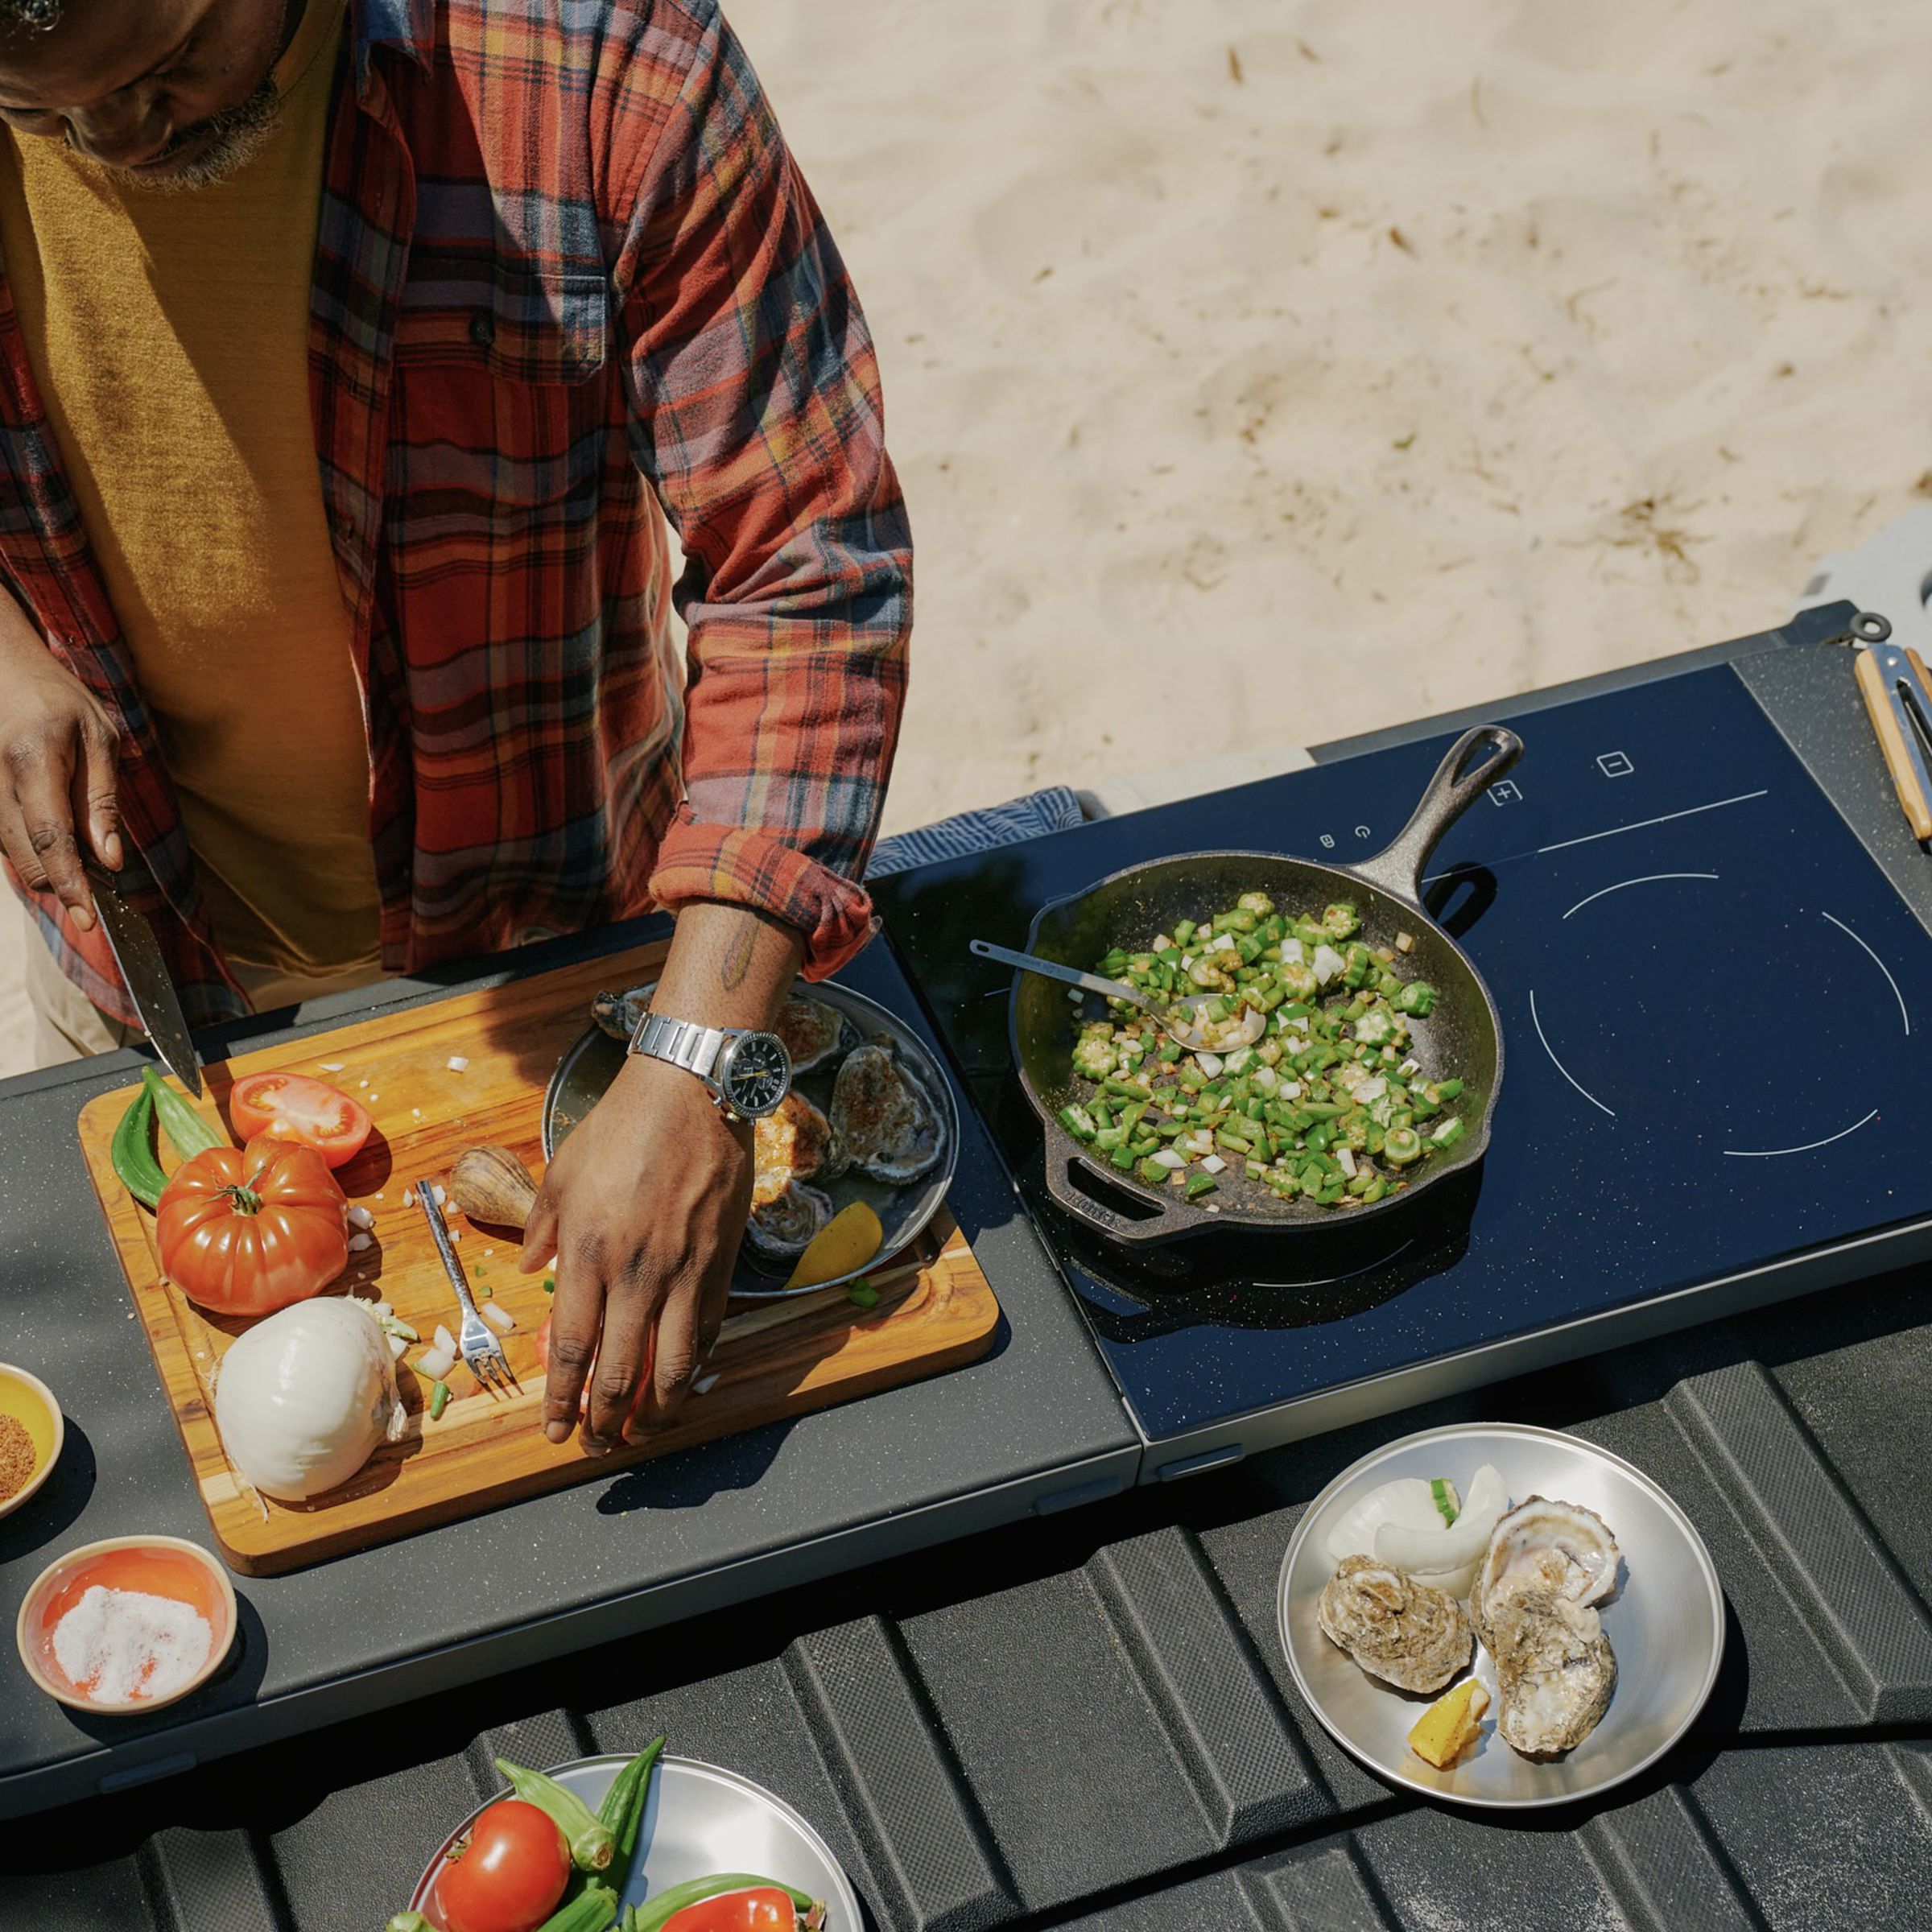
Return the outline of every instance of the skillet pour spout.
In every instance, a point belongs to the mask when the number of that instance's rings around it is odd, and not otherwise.
[[[1170,857],[1129,868],[1040,909],[1030,927],[1025,950],[1063,964],[1087,968],[1116,943],[1140,945],[1175,922],[1254,890],[1267,891],[1279,906],[1315,906],[1346,898],[1360,908],[1362,937],[1372,946],[1393,947],[1399,933],[1410,936],[1406,968],[1438,989],[1434,1014],[1417,1028],[1417,1049],[1430,1072],[1463,1080],[1464,1138],[1401,1190],[1368,1207],[1324,1208],[1299,1199],[1282,1202],[1259,1184],[1228,1174],[1214,1205],[1186,1201],[1176,1190],[1151,1188],[1097,1162],[1059,1125],[1059,1109],[1080,1093],[1070,1057],[1079,1015],[1054,983],[1028,973],[1016,973],[1009,1003],[1010,1044],[1022,1088],[1044,1129],[1046,1186],[1057,1205],[1114,1241],[1136,1246],[1239,1229],[1285,1238],[1400,1212],[1444,1176],[1475,1166],[1485,1150],[1503,1071],[1503,1042],[1493,997],[1469,958],[1422,907],[1422,877],[1442,837],[1477,798],[1515,765],[1525,748],[1517,733],[1501,725],[1482,724],[1463,734],[1444,757],[1404,827],[1382,851],[1349,868],[1273,852],[1224,850]]]

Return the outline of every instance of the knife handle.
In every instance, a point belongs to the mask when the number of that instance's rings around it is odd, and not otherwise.
[[[1924,795],[1885,676],[1872,650],[1862,648],[1854,652],[1856,674],[1867,709],[1906,819],[1914,837],[1922,843],[1932,840],[1932,803]],[[1922,682],[1926,669],[1917,652],[1908,649],[1906,654]]]

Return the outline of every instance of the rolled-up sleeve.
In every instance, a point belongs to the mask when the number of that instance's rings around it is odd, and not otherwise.
[[[636,455],[678,533],[687,563],[675,597],[689,630],[682,806],[662,842],[649,890],[667,908],[710,899],[758,908],[802,934],[808,978],[834,972],[866,942],[872,910],[859,880],[875,836],[902,712],[911,613],[911,542],[903,500],[886,451],[875,350],[844,268],[741,47],[708,0],[639,8],[646,25],[632,51],[637,114],[613,116],[609,175],[622,237],[616,269]]]

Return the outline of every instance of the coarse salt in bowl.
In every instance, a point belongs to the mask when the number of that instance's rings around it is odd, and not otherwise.
[[[96,1713],[144,1714],[183,1699],[210,1679],[232,1649],[237,1625],[233,1586],[221,1564],[203,1548],[182,1539],[156,1535],[111,1538],[82,1546],[54,1561],[28,1588],[16,1621],[17,1648],[30,1676],[46,1694],[75,1709]]]

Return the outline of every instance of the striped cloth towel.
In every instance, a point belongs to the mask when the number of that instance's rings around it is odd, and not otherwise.
[[[879,841],[865,875],[870,879],[1071,828],[1084,822],[1076,794],[1068,787],[1055,785],[995,807],[971,811]]]

